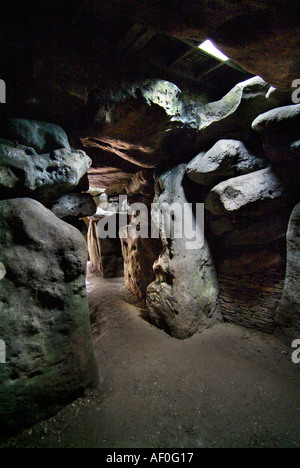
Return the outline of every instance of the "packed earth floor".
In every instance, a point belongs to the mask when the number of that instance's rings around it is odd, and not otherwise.
[[[216,447],[300,447],[299,419],[300,415],[300,382],[299,367],[291,362],[292,350],[274,337],[227,324],[222,324],[186,341],[180,341],[172,338],[143,319],[141,310],[125,302],[122,289],[123,279],[108,280],[89,275],[87,283],[95,351],[99,369],[99,387],[63,409],[58,415],[37,425],[6,442],[3,447],[38,448],[191,448]]]

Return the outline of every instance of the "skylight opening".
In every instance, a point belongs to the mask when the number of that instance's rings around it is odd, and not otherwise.
[[[207,40],[200,45],[199,46],[200,49],[221,61],[225,62],[231,59],[228,57],[219,50],[210,40]]]

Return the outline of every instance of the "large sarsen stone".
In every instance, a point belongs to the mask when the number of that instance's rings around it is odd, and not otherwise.
[[[266,162],[262,158],[252,155],[241,141],[234,140],[220,140],[206,153],[202,153],[190,162],[187,168],[187,176],[193,181],[202,185],[212,186],[224,180],[257,171],[267,166]]]
[[[163,252],[155,263],[154,268],[156,279],[147,289],[147,303],[151,319],[155,324],[164,328],[168,333],[177,338],[182,339],[188,338],[200,330],[212,325],[221,319],[218,302],[219,288],[213,261],[201,227],[197,225],[194,229],[198,239],[197,246],[193,249],[188,248],[190,242],[189,233],[183,230],[183,236],[178,236],[177,227],[181,228],[182,219],[184,219],[185,226],[190,228],[195,222],[193,210],[189,205],[182,184],[186,168],[184,164],[163,175],[160,179],[160,188],[157,192],[156,199],[157,209],[153,211],[153,218],[160,231],[160,235],[163,245]],[[174,213],[171,208],[174,203],[183,210],[185,204],[185,215],[176,217],[179,212]],[[171,227],[169,236],[166,229],[166,225]]]
[[[23,198],[0,202],[0,261],[6,269],[6,275],[0,282],[0,339],[6,342],[7,364],[0,367],[0,436],[6,437],[13,433],[52,415],[64,405],[79,395],[87,387],[95,383],[97,374],[90,329],[89,314],[85,288],[85,276],[87,257],[87,250],[83,236],[73,227],[60,220],[38,202],[30,199]]]
[[[57,125],[51,123],[22,119],[7,119],[1,124],[0,136],[9,140],[15,141],[19,144],[31,147],[39,154],[47,153],[57,149],[64,148],[71,150],[67,135],[63,129]]]
[[[92,163],[91,159],[82,151],[75,151],[65,148],[57,149],[45,154],[37,154],[34,149],[23,147],[15,147],[10,141],[0,145],[0,188],[1,192],[0,199],[14,198],[27,196],[36,199],[44,204],[52,204],[62,196],[74,190],[87,172]]]
[[[208,211],[216,215],[243,213],[248,214],[253,213],[260,215],[274,211],[286,201],[287,195],[287,190],[270,167],[253,173],[230,179],[219,184],[211,191],[206,200],[205,207]]]

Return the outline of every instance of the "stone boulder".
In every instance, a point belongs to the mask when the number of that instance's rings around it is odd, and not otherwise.
[[[286,202],[287,192],[285,187],[270,167],[250,174],[230,179],[226,181],[222,182],[212,189],[205,202],[205,208],[210,212],[215,215],[234,214],[238,213],[243,214],[249,214],[262,215],[271,211],[275,211],[279,207]]]
[[[155,201],[156,207],[153,211],[153,220],[159,231],[163,246],[163,252],[153,266],[157,279],[147,288],[147,302],[150,320],[167,331],[170,335],[180,339],[186,339],[201,330],[214,324],[221,319],[218,302],[219,288],[213,261],[207,244],[204,238],[203,226],[195,224],[195,218],[192,208],[188,203],[182,184],[186,169],[186,165],[181,165],[163,175],[159,180]],[[176,211],[174,215],[173,211],[174,203],[176,203]],[[194,225],[194,233],[189,231]],[[191,243],[192,233],[195,238]]]
[[[277,311],[276,318],[277,326],[283,330],[285,334],[294,338],[299,338],[300,328],[300,293],[299,289],[300,277],[300,202],[295,208],[291,216],[287,234],[287,265],[284,289],[280,304]]]
[[[94,215],[97,209],[96,203],[91,195],[88,194],[73,193],[65,195],[61,198],[51,207],[51,211],[59,218],[71,224],[73,220],[90,216]]]
[[[271,87],[260,77],[255,77],[238,84],[226,95],[220,101],[209,103],[196,110],[200,113],[197,117],[199,122],[198,127],[201,147],[205,149],[211,146],[221,139],[235,139],[243,141],[248,141],[255,138],[255,134],[251,131],[251,125],[255,117],[263,112],[267,111],[274,108],[274,104],[266,98],[266,94]]]
[[[251,154],[242,142],[234,140],[219,140],[208,152],[200,154],[187,165],[187,175],[192,181],[206,186],[212,186],[217,184],[224,180],[257,171],[266,167],[266,163],[263,159]]]
[[[101,130],[92,129],[85,138],[80,139],[84,150],[101,152],[104,156],[113,159],[117,156],[142,168],[154,168],[162,165],[166,167],[173,166],[182,162],[188,162],[202,150],[206,151],[219,140],[223,138],[239,139],[246,141],[257,137],[251,127],[253,120],[260,114],[274,108],[274,104],[265,96],[270,87],[260,77],[256,77],[238,84],[225,96],[219,101],[207,104],[203,104],[203,99],[187,95],[172,83],[160,80],[149,80],[124,89],[105,100],[105,105],[99,112],[99,118],[101,122]]]
[[[91,159],[81,150],[75,151],[65,148],[53,150],[49,153],[40,155],[36,153],[34,149],[30,148],[24,148],[14,147],[4,144],[0,144],[0,186],[1,192],[0,199],[4,199],[29,196],[47,205],[52,204],[66,194],[76,189],[83,179],[92,163]]]
[[[299,135],[300,121],[300,105],[291,105],[274,109],[257,117],[252,124],[253,129],[263,135],[264,141],[264,145],[267,158],[274,163],[285,163],[289,162],[294,163],[298,163],[298,170],[300,166]]]
[[[0,201],[0,262],[5,266],[6,275],[0,282],[0,338],[6,343],[7,357],[7,364],[0,367],[0,435],[5,437],[54,414],[64,405],[76,398],[88,387],[96,382],[97,374],[90,328],[89,313],[85,288],[85,277],[87,258],[87,252],[85,240],[76,229],[60,220],[37,201],[26,198]]]
[[[162,244],[160,239],[144,238],[139,237],[135,238],[132,234],[131,228],[128,226],[121,229],[120,233],[122,245],[122,251],[124,260],[125,276],[125,288],[132,294],[140,299],[145,300],[148,286],[155,280],[155,274],[153,268],[154,264],[162,250]]]
[[[272,163],[274,169],[278,174],[288,188],[299,196],[300,192],[299,186],[300,166],[300,144],[299,139],[300,117],[300,105],[292,105],[278,108],[261,115],[253,122],[252,126],[254,130],[263,136],[264,147],[266,156]]]
[[[280,133],[284,135],[288,135],[295,132],[299,135],[300,115],[300,104],[296,105],[293,105],[276,108],[257,117],[252,124],[252,128],[256,131],[262,133]]]
[[[21,119],[7,119],[1,124],[0,137],[17,143],[17,144],[32,148],[39,154],[49,153],[57,149],[64,148],[70,151],[71,150],[67,135],[63,129],[57,125],[50,123]]]

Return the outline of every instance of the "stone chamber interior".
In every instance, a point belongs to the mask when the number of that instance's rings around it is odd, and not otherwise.
[[[299,2],[249,1],[106,0],[10,1],[0,7],[0,78],[6,86],[0,109],[0,344],[6,348],[0,366],[0,447],[186,448],[191,447],[299,447],[299,355],[291,346],[300,336],[300,206],[299,202],[300,128]],[[182,209],[188,205],[186,222],[193,227],[202,244],[190,250],[187,237],[173,235],[182,219],[164,207],[175,204]],[[219,59],[198,47],[209,38],[228,58]],[[159,235],[136,239],[130,235],[135,226],[148,230],[154,225]],[[204,230],[195,222],[197,203],[204,207]],[[115,235],[102,239],[103,225],[115,226]],[[137,203],[149,208],[142,217]],[[173,228],[169,236],[164,228],[170,224]]]

